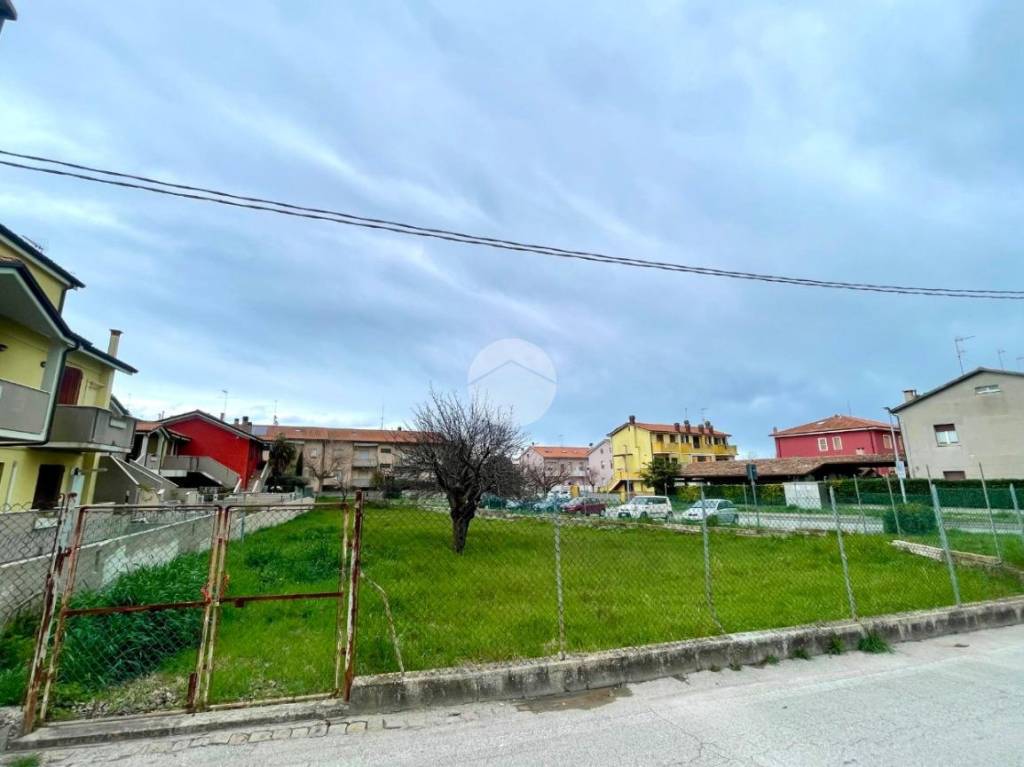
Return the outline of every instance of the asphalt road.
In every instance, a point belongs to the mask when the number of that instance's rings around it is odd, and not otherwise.
[[[902,767],[946,765],[1024,765],[1024,625],[899,645],[892,654],[874,655],[855,653],[735,671],[707,672],[563,698],[522,703],[480,704],[361,719],[347,723],[304,723],[277,730],[230,731],[189,739],[167,739],[45,754],[43,764],[144,764],[148,767],[171,765],[462,765],[690,765],[707,766],[898,765]]]
[[[809,513],[811,514],[760,512],[761,528],[773,530],[835,530],[835,517],[829,514]],[[863,532],[865,524],[868,533],[883,533],[883,524],[881,518],[866,515],[863,519],[859,514],[840,514],[840,523],[844,532]],[[947,517],[944,521],[946,529],[987,534],[991,534],[991,528],[987,519],[970,520]],[[1020,535],[1020,525],[999,521],[994,524],[997,533],[1001,535]],[[757,515],[753,512],[745,511],[740,513],[740,524],[746,527],[756,527]]]

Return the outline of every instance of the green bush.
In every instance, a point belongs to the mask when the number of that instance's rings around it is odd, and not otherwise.
[[[898,533],[916,535],[934,533],[937,528],[934,512],[931,507],[920,503],[896,504],[895,511],[891,508],[886,509],[883,515],[883,526],[885,533],[894,534]],[[899,514],[899,524],[897,527],[896,514]]]
[[[25,695],[28,670],[34,647],[34,637],[39,618],[36,614],[22,613],[13,619],[0,633],[0,706],[21,704]]]

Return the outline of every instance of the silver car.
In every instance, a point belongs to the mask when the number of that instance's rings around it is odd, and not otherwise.
[[[693,504],[680,515],[682,519],[688,521],[699,521],[704,518],[710,519],[714,518],[718,524],[736,524],[739,519],[739,511],[731,501],[724,499],[704,499]]]

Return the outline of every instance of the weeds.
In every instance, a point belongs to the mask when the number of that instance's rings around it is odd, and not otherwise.
[[[797,647],[792,653],[791,658],[809,661],[811,656],[806,648],[802,647]]]
[[[769,654],[764,660],[765,664],[774,666],[779,664],[779,658],[773,654]]]
[[[830,637],[826,645],[826,653],[829,655],[836,656],[840,655],[844,652],[844,648],[842,640],[838,635],[833,634]]]
[[[885,638],[874,632],[869,632],[858,640],[858,650],[867,653],[879,654],[892,652],[892,648]]]
[[[39,767],[41,760],[39,755],[35,754],[29,754],[27,755],[13,757],[10,761],[4,762],[5,767]]]

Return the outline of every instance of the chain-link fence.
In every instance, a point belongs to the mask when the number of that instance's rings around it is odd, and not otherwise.
[[[908,492],[906,503],[896,480],[878,482],[788,483],[784,486],[686,486],[667,496],[547,498],[528,503],[489,503],[472,522],[464,553],[452,552],[452,522],[445,504],[401,500],[368,503],[362,515],[343,503],[301,501],[233,506],[100,507],[4,517],[3,594],[11,594],[0,641],[0,691],[6,703],[19,703],[29,691],[29,710],[54,718],[108,715],[342,694],[354,675],[436,668],[603,649],[883,614],[1024,594],[1024,523],[1013,486],[988,484],[981,497],[936,485],[933,493]],[[34,633],[42,623],[46,641],[37,646]]]
[[[423,669],[618,647],[893,613],[1024,594],[1024,520],[1013,503],[1014,487],[988,488],[989,505],[969,494],[937,487],[935,497],[902,496],[898,481],[881,479],[862,487],[862,481],[788,483],[784,486],[685,486],[669,495],[590,496],[566,500],[551,496],[531,503],[490,501],[471,524],[468,544],[462,555],[451,552],[451,523],[444,505],[416,506],[399,501],[371,505],[366,512],[362,571],[383,591],[364,595],[360,612],[360,673]]]

